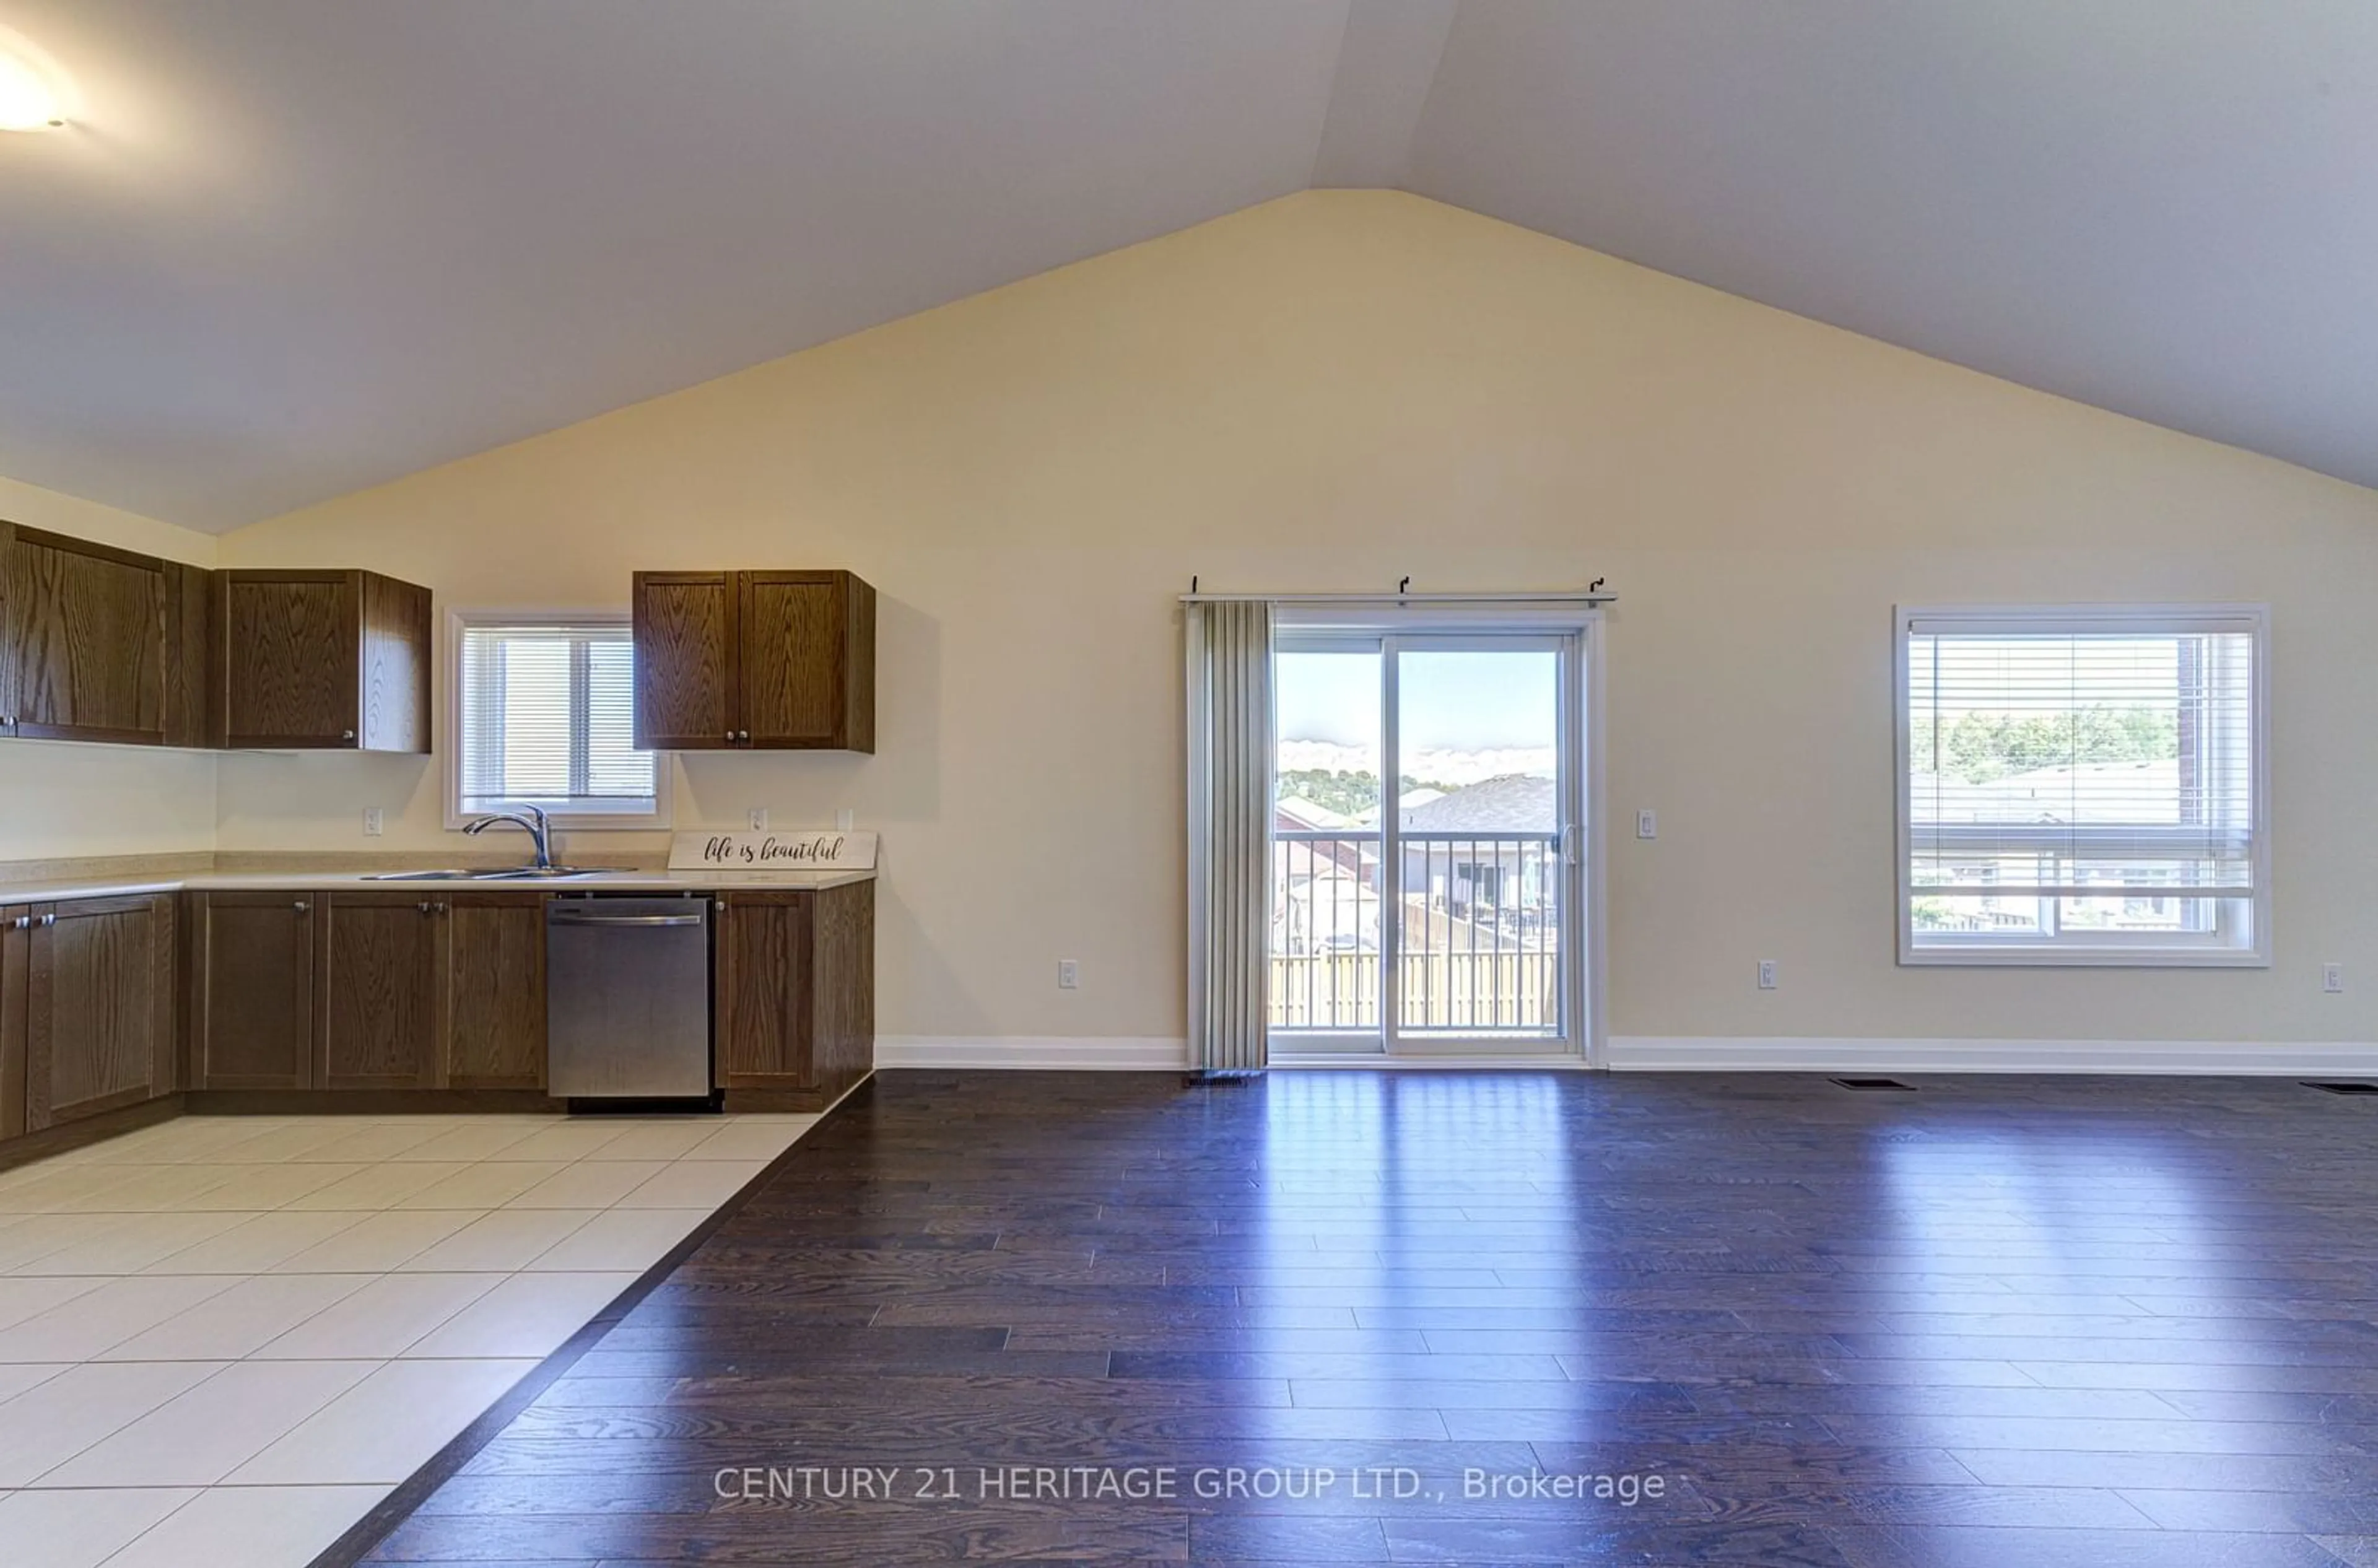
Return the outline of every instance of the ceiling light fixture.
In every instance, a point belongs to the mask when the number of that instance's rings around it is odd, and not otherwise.
[[[0,48],[0,131],[39,131],[65,125],[62,97],[42,70],[16,53]]]

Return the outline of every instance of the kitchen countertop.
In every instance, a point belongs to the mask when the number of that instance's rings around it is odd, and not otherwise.
[[[0,882],[0,904],[18,904],[190,891],[234,891],[378,892],[432,897],[423,889],[674,893],[727,891],[823,891],[876,879],[875,870],[667,871],[664,870],[604,870],[589,876],[561,879],[491,877],[467,879],[395,880],[362,872],[291,869],[234,872],[200,871],[39,881]]]

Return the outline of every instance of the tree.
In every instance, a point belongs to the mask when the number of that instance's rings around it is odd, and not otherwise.
[[[1343,817],[1356,818],[1375,812],[1380,804],[1380,780],[1372,771],[1338,771],[1304,769],[1283,771],[1277,775],[1276,799],[1300,796]],[[1423,781],[1409,774],[1399,779],[1399,796],[1427,788],[1449,795],[1461,786]]]
[[[1933,719],[1917,718],[1910,728],[1911,760],[1915,769],[1977,784],[2044,769],[2096,763],[2176,760],[2179,754],[2177,712],[2169,709],[2141,707],[2116,709],[2099,706],[2077,711],[2018,716],[2002,711],[1968,711],[1958,717],[1941,737]]]

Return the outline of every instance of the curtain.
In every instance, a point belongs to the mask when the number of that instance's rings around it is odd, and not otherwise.
[[[1272,666],[1273,609],[1267,602],[1195,603],[1185,606],[1188,694],[1190,918],[1190,1040],[1192,1069],[1207,1075],[1261,1071],[1266,1064],[1267,999],[1273,756]]]

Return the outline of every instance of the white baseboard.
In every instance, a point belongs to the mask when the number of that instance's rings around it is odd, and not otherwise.
[[[1613,1070],[1834,1072],[1893,1072],[2125,1073],[2232,1075],[2346,1076],[2378,1074],[2378,1042],[2111,1041],[2096,1040],[1611,1036],[1604,1059]]]
[[[881,1070],[904,1068],[1186,1071],[1189,1060],[1186,1039],[1166,1037],[878,1036],[874,1065]]]
[[[1604,1061],[1614,1071],[1924,1073],[2136,1073],[2184,1075],[2378,1076],[2378,1042],[2148,1041],[1903,1038],[1610,1036]],[[1186,1071],[1189,1064],[1186,1040],[1173,1037],[878,1036],[875,1059],[877,1068]],[[1577,1059],[1482,1059],[1471,1061],[1281,1062],[1281,1067],[1395,1066],[1576,1069]]]

